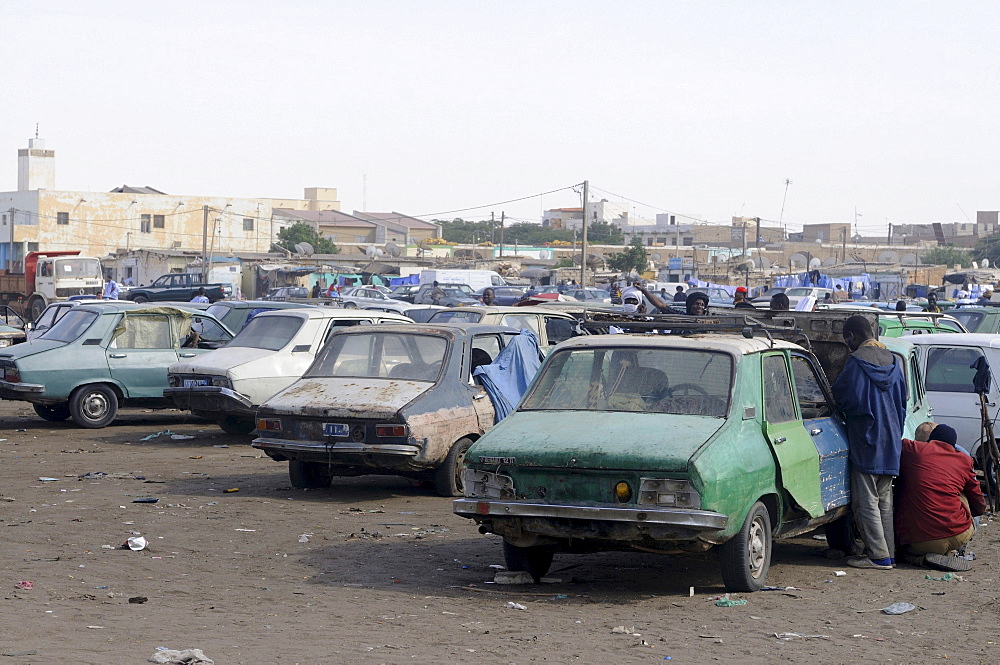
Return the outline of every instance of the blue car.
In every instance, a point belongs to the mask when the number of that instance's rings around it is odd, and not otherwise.
[[[475,292],[475,297],[482,301],[482,297],[486,288],[492,288],[494,292],[495,300],[493,304],[499,306],[513,306],[522,299],[527,289],[525,287],[505,286],[497,287],[484,287]]]

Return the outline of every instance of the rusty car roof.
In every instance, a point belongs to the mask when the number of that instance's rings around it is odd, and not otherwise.
[[[634,334],[608,334],[575,337],[558,345],[559,350],[570,348],[584,348],[593,346],[616,347],[640,347],[655,348],[660,347],[723,350],[735,356],[745,355],[774,349],[804,350],[802,346],[776,338],[773,342],[764,337],[746,338],[740,335],[718,334],[669,335]]]

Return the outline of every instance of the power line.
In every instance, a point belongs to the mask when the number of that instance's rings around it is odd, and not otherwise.
[[[436,216],[481,209],[490,207],[494,207],[511,203],[518,202],[543,196],[570,189],[579,185],[571,185],[549,191],[504,201],[477,206],[467,208],[431,213],[426,213],[415,215],[415,217],[432,217]]]

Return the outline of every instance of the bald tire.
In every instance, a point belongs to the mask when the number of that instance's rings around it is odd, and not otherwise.
[[[772,541],[771,534],[771,522],[768,510],[762,502],[757,502],[752,506],[740,531],[720,546],[720,560],[722,577],[726,590],[730,592],[750,592],[759,591],[765,584],[771,560]]]
[[[462,480],[462,469],[466,453],[473,443],[470,438],[462,438],[452,446],[443,464],[434,471],[434,484],[436,492],[441,496],[448,497],[458,497],[464,495],[464,484]]]

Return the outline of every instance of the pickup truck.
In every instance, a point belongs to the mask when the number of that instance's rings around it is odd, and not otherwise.
[[[200,288],[204,287],[210,303],[232,296],[232,285],[221,283],[203,283],[200,273],[173,273],[158,277],[150,286],[130,288],[127,298],[137,303],[143,303],[151,301],[189,301],[196,296]]]
[[[480,532],[501,535],[508,570],[528,572],[536,581],[548,572],[554,554],[637,549],[650,552],[719,550],[722,579],[727,591],[757,591],[765,585],[774,539],[788,538],[826,525],[829,546],[849,553],[852,548],[846,429],[830,388],[850,352],[841,337],[843,322],[855,312],[761,312],[750,315],[631,317],[609,313],[594,313],[626,334],[595,334],[568,339],[551,351],[515,412],[480,437],[466,452],[462,481],[465,497],[454,502],[454,513],[478,522]],[[903,435],[911,439],[918,424],[931,418],[914,346],[904,339],[884,339],[907,379],[908,399]],[[581,325],[591,332],[604,332],[592,319]],[[877,313],[862,314],[875,326]]]

